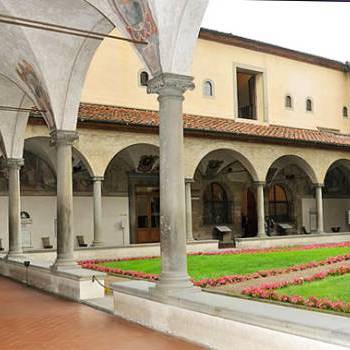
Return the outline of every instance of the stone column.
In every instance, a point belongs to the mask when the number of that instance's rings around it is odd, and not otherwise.
[[[73,220],[73,193],[72,170],[72,145],[78,138],[78,133],[71,131],[56,130],[51,135],[52,139],[52,143],[56,148],[57,187],[57,258],[52,268],[57,269],[74,268],[78,267],[74,259],[74,243]]]
[[[256,183],[257,189],[257,210],[258,230],[258,237],[262,238],[266,237],[265,222],[265,207],[264,190],[265,182],[258,182]]]
[[[160,279],[155,288],[150,290],[153,295],[160,297],[186,290],[195,290],[187,273],[186,230],[185,199],[183,128],[183,103],[186,90],[194,88],[193,77],[164,73],[150,80],[148,84],[148,93],[158,93],[160,124],[159,132],[160,138],[160,209],[161,231],[161,270]]]
[[[24,163],[22,159],[7,159],[8,179],[8,184],[9,206],[9,248],[8,257],[14,257],[23,253],[22,244],[21,223],[20,210],[21,212],[20,193],[20,170]]]
[[[93,195],[94,207],[94,240],[92,245],[96,247],[98,246],[102,246],[103,244],[102,220],[102,183],[104,179],[103,177],[94,177],[93,180],[93,191],[94,197]]]
[[[324,225],[323,214],[324,216],[323,209],[323,196],[322,192],[323,184],[316,184],[315,186],[316,198],[317,218],[317,233],[321,234],[324,233]]]
[[[186,207],[186,226],[187,242],[190,242],[194,240],[193,237],[193,233],[192,212],[192,197],[191,188],[193,181],[194,183],[193,179],[185,179],[185,187]]]

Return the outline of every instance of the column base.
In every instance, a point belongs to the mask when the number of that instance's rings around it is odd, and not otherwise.
[[[182,293],[193,293],[200,292],[201,288],[194,286],[187,275],[169,274],[161,274],[160,278],[155,287],[151,287],[149,290],[150,295],[158,299],[162,299],[171,296]]]
[[[101,241],[93,241],[91,245],[93,247],[100,247],[104,246],[104,243]]]
[[[56,271],[59,270],[65,270],[76,269],[80,269],[81,267],[75,260],[71,259],[66,259],[58,258],[55,262],[51,267],[51,269]]]

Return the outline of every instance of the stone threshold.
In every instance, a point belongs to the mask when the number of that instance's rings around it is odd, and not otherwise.
[[[115,300],[116,314],[127,318],[127,315],[118,313],[118,299],[124,295],[143,300],[153,302],[153,307],[166,305],[201,314],[209,315],[220,319],[232,321],[251,326],[313,340],[325,345],[325,349],[342,349],[343,346],[350,347],[350,318],[346,317],[299,309],[288,306],[277,305],[268,303],[225,296],[206,292],[190,293],[186,293],[169,296],[160,301],[151,296],[148,291],[150,287],[154,287],[154,283],[139,281],[128,281],[111,285],[114,292]],[[133,321],[138,322],[134,318]]]

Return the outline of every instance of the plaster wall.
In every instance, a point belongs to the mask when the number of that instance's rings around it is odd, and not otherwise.
[[[55,228],[56,216],[56,197],[34,196],[21,196],[21,209],[30,213],[33,222],[28,226],[28,230],[31,234],[32,248],[37,249],[42,249],[42,237],[50,237],[50,241],[55,247],[56,241],[56,232]],[[103,197],[102,203],[103,209],[103,215],[102,219],[103,225],[103,233],[104,243],[108,246],[115,246],[129,244],[129,202],[127,197]],[[83,235],[86,243],[91,244],[93,240],[93,197],[74,197],[74,235]],[[7,197],[0,197],[0,237],[3,241],[4,248],[8,248],[8,201]],[[120,224],[123,220],[124,228]]]
[[[258,122],[264,122],[264,113],[269,123],[302,128],[314,128],[318,127],[338,129],[344,132],[349,132],[349,120],[342,117],[342,108],[350,105],[349,96],[349,80],[346,74],[339,71],[278,56],[223,44],[206,40],[198,39],[191,73],[195,78],[197,89],[187,93],[184,108],[185,113],[228,118],[234,118],[236,109],[234,97],[236,93],[235,80],[235,67],[242,67],[261,72],[263,81],[261,85],[267,90],[258,92],[264,102],[264,108],[258,108]],[[158,110],[157,96],[147,95],[144,87],[140,86],[138,75],[144,68],[129,44],[117,42],[106,39],[97,51],[90,67],[82,94],[82,101],[86,102]],[[204,97],[202,85],[209,78],[214,84],[215,96],[211,98]],[[287,93],[293,97],[293,109],[284,108],[284,100]],[[307,98],[311,98],[315,108],[312,113],[306,112],[305,103]]]
[[[324,224],[325,232],[332,232],[332,227],[340,227],[340,232],[350,232],[350,227],[348,219],[348,210],[350,210],[350,198],[343,199],[339,198],[333,199],[329,199],[325,198],[323,201],[324,211]],[[309,198],[303,198],[302,202],[303,222],[308,231],[310,227],[310,210],[316,212],[316,204],[315,199]]]

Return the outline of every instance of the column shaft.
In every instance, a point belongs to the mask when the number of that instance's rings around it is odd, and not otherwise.
[[[74,259],[74,243],[73,220],[73,193],[72,170],[72,144],[78,137],[76,132],[62,131],[57,131],[51,136],[56,147],[57,167],[57,258],[53,268],[57,269],[62,268],[74,268],[78,267]]]
[[[160,280],[152,293],[156,294],[160,296],[174,293],[181,290],[194,288],[187,273],[186,231],[185,198],[183,128],[183,95],[186,90],[193,87],[192,79],[194,78],[165,73],[151,80],[149,83],[148,93],[159,93],[160,137],[160,202],[161,206],[160,210],[161,220],[161,271]]]
[[[260,238],[266,237],[265,222],[265,206],[264,193],[264,189],[265,183],[257,183],[257,210],[258,230],[258,237],[262,237]]]
[[[102,246],[103,244],[102,220],[102,185],[103,177],[96,177],[94,178],[93,179],[93,186],[94,194],[93,198],[94,208],[94,237],[93,246]]]
[[[324,233],[324,228],[323,209],[323,204],[322,185],[316,185],[315,189],[316,193],[316,197],[317,217],[317,232],[321,234],[322,233]]]
[[[187,240],[188,242],[193,241],[193,233],[192,212],[192,197],[191,188],[193,181],[192,179],[186,179],[185,184],[186,207],[186,226]]]
[[[17,255],[23,253],[22,245],[21,222],[20,213],[21,209],[20,198],[20,169],[23,164],[23,159],[7,159],[8,177],[9,175],[8,182],[9,204],[9,250],[8,255],[9,257]]]

